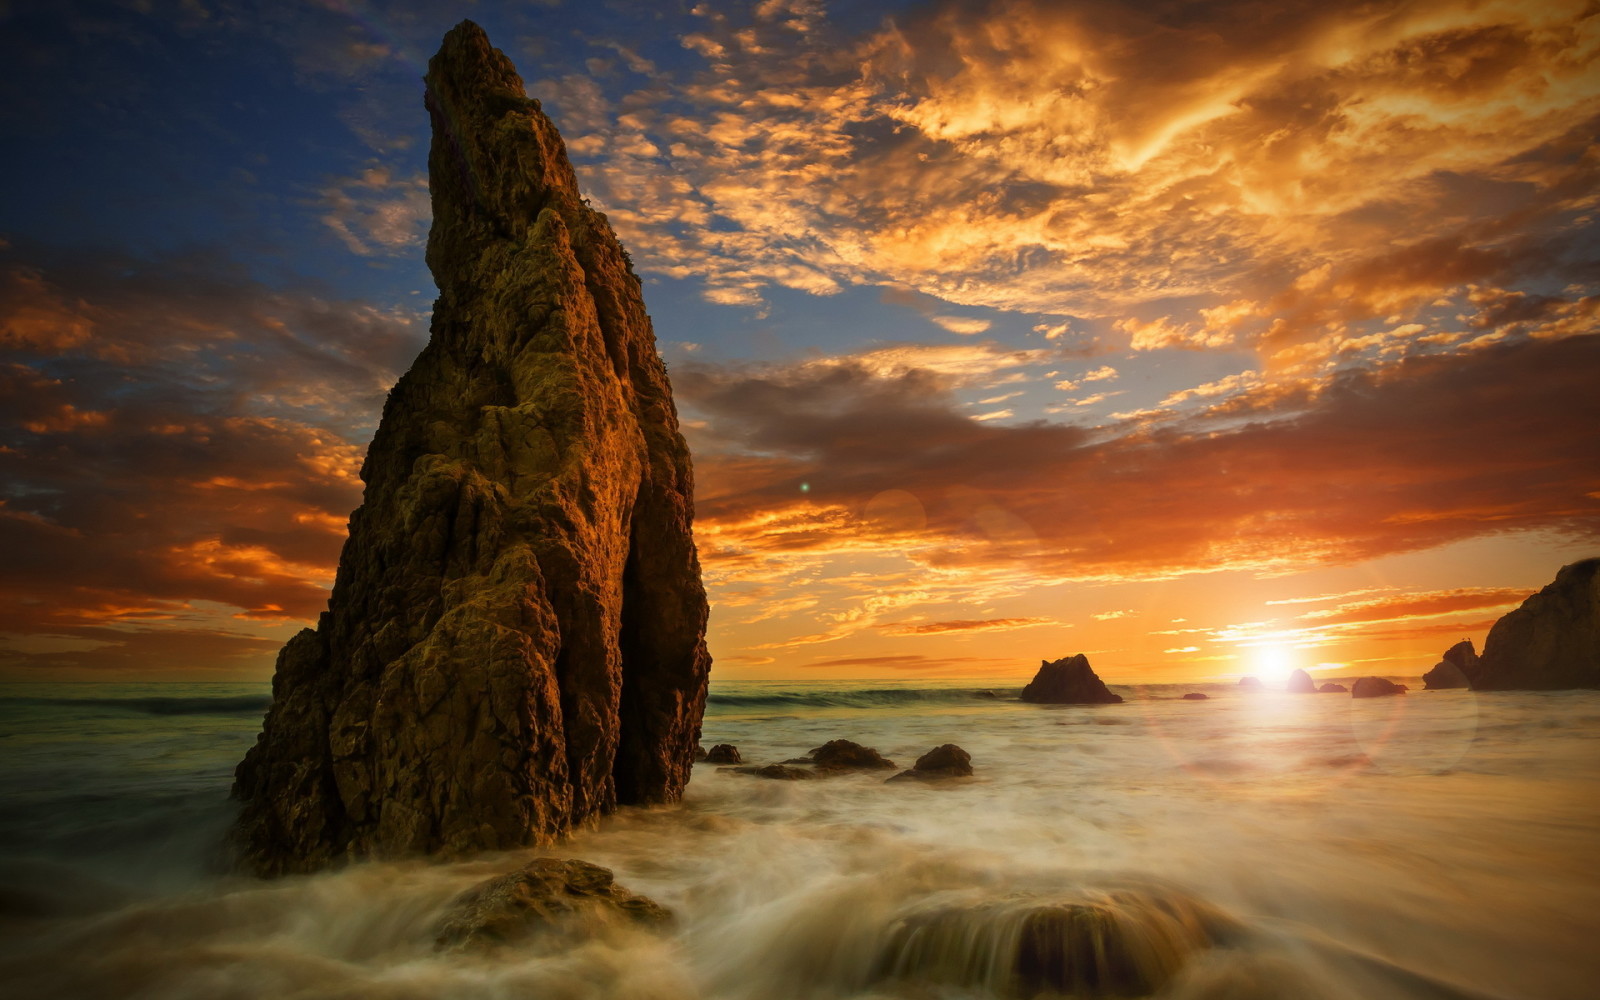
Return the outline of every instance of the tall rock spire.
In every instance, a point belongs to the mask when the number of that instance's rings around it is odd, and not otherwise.
[[[692,537],[692,469],[637,278],[606,219],[583,202],[558,130],[526,94],[513,66],[474,23],[463,22],[448,33],[429,67],[425,102],[433,123],[430,174],[434,218],[426,256],[439,288],[429,343],[391,393],[363,469],[364,501],[352,518],[328,611],[280,652],[264,731],[237,770],[234,796],[244,804],[234,835],[248,866],[265,875],[311,870],[344,858],[424,852],[452,855],[546,841],[621,804],[673,802],[688,780],[707,684],[706,603]]]

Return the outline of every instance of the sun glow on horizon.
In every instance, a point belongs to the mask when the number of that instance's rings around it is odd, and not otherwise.
[[[1279,643],[1270,643],[1254,647],[1250,659],[1256,676],[1269,688],[1281,689],[1285,687],[1290,676],[1299,665],[1299,656],[1290,645]]]

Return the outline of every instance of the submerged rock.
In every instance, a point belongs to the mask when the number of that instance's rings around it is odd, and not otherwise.
[[[1263,688],[1262,682],[1257,678],[1253,676],[1246,676],[1239,680],[1238,685],[1241,689],[1250,690],[1259,690]]]
[[[795,767],[784,764],[771,764],[763,766],[748,766],[736,768],[736,772],[772,780],[808,780],[822,776],[815,769],[806,767]]]
[[[1099,704],[1122,703],[1123,697],[1110,692],[1094,672],[1083,653],[1052,662],[1044,661],[1033,679],[1022,691],[1021,700],[1025,702],[1055,704]]]
[[[1309,674],[1304,669],[1296,669],[1290,675],[1286,685],[1286,692],[1291,693],[1317,693],[1318,689]]]
[[[971,756],[962,748],[953,744],[944,744],[929,751],[917,759],[912,769],[903,771],[885,780],[933,780],[972,776]]]
[[[1428,690],[1462,688],[1471,687],[1467,672],[1477,666],[1478,658],[1471,640],[1462,640],[1445,652],[1440,662],[1423,675],[1424,688]]]
[[[1353,698],[1367,698],[1401,694],[1405,693],[1408,689],[1406,685],[1396,683],[1380,677],[1369,676],[1357,679],[1354,683],[1351,692]]]
[[[689,778],[707,688],[706,605],[691,529],[693,487],[690,462],[637,278],[605,217],[584,203],[557,129],[525,93],[513,67],[477,26],[465,21],[447,35],[426,76],[426,104],[434,124],[429,179],[434,216],[426,256],[438,287],[430,342],[391,392],[362,470],[364,503],[353,515],[327,613],[282,648],[262,734],[237,769],[233,795],[244,804],[233,836],[247,866],[263,875],[308,871],[350,857],[428,852],[452,855],[545,842],[623,803],[674,802]]]
[[[810,759],[820,771],[836,771],[884,769],[893,769],[897,766],[890,760],[885,758],[875,749],[847,740],[840,739],[831,741],[810,751]]]
[[[893,928],[878,961],[877,977],[982,991],[983,995],[1021,997],[1063,994],[1078,997],[1143,997],[1158,992],[1194,954],[1224,939],[1233,924],[1208,907],[1179,895],[1120,890],[1059,899],[1014,899],[996,903],[929,907],[904,915]]]
[[[1183,695],[1182,700],[1198,701],[1203,700],[1208,700],[1208,696],[1206,694],[1199,692],[1191,692]]]
[[[1561,568],[1554,581],[1497,621],[1488,634],[1483,653],[1475,663],[1462,665],[1474,690],[1546,690],[1600,687],[1600,558],[1591,558]]]
[[[1348,691],[1348,688],[1344,685],[1332,682],[1328,682],[1321,685],[1319,689],[1319,693],[1342,693]]]
[[[602,921],[618,917],[647,926],[671,921],[671,912],[648,898],[634,894],[614,883],[612,871],[585,861],[540,858],[513,872],[490,878],[470,888],[455,899],[436,926],[436,949],[482,947],[515,942],[539,931],[553,929],[578,917]]]
[[[704,756],[705,763],[723,765],[734,765],[742,763],[742,758],[736,746],[729,744],[716,744]]]

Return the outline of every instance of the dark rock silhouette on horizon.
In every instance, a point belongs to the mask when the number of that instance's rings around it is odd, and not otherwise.
[[[1208,696],[1206,694],[1199,692],[1191,692],[1183,695],[1182,700],[1198,701],[1203,700],[1208,700]]]
[[[1462,640],[1451,647],[1443,655],[1442,660],[1422,676],[1425,690],[1464,688],[1470,687],[1468,672],[1476,666],[1478,658],[1471,640]]]
[[[1239,688],[1247,690],[1261,690],[1263,686],[1262,682],[1257,678],[1253,676],[1241,677],[1238,683]]]
[[[366,485],[362,506],[354,513],[327,613],[283,647],[262,733],[237,770],[233,796],[244,804],[233,835],[246,866],[263,875],[308,871],[352,857],[432,853],[450,856],[547,842],[621,804],[675,802],[690,777],[710,663],[704,640],[707,606],[691,531],[693,476],[669,385],[631,264],[604,217],[584,203],[557,129],[525,93],[514,68],[474,23],[463,22],[447,34],[427,73],[425,102],[434,126],[429,163],[433,218],[426,257],[439,289],[429,343],[391,392],[361,473]]]
[[[1380,677],[1370,676],[1357,679],[1352,686],[1351,693],[1353,698],[1371,698],[1405,693],[1408,689],[1406,685],[1396,683]]]
[[[1290,693],[1317,693],[1318,689],[1309,674],[1304,669],[1296,669],[1290,675],[1286,685],[1286,691]]]
[[[1035,676],[1020,694],[1023,702],[1051,704],[1102,704],[1121,703],[1124,698],[1111,692],[1094,672],[1085,654],[1078,654],[1052,662],[1044,661]]]
[[[1326,682],[1319,687],[1319,693],[1343,693],[1348,691],[1348,688],[1344,685],[1333,682]]]
[[[584,915],[603,919],[609,914],[644,926],[665,924],[673,918],[670,911],[649,899],[615,884],[611,870],[583,861],[539,858],[512,872],[486,879],[457,896],[436,926],[435,949],[462,949],[514,944],[536,932],[557,929],[562,924]]]
[[[1474,689],[1482,691],[1505,690],[1550,690],[1580,688],[1600,688],[1600,558],[1591,558],[1563,567],[1552,582],[1494,623],[1486,639],[1484,649],[1476,663],[1463,667]]]

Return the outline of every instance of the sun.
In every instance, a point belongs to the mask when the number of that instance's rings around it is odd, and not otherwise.
[[[1297,665],[1297,658],[1292,648],[1283,644],[1274,643],[1256,646],[1253,651],[1254,674],[1268,687],[1283,688]]]

